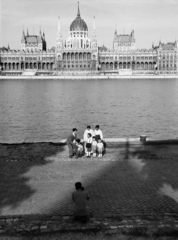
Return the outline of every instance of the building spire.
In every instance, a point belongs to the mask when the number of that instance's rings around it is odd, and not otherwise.
[[[113,34],[117,35],[117,24],[115,24],[115,33]]]
[[[95,20],[95,16],[94,15],[93,24],[93,30],[96,30]]]
[[[60,22],[60,17],[58,17],[58,31],[62,30],[61,29]]]
[[[28,29],[27,27],[27,36],[29,36]]]
[[[8,42],[8,52],[10,49],[9,43]]]
[[[43,28],[43,38],[45,41],[45,33]]]
[[[80,17],[80,13],[79,4],[79,0],[78,3],[78,8],[77,17]]]
[[[41,31],[41,24],[40,26],[40,33],[39,31],[41,37],[42,34]]]
[[[23,28],[22,37],[22,42],[26,41],[25,40],[25,33]]]
[[[161,45],[161,38],[160,36],[159,45]]]

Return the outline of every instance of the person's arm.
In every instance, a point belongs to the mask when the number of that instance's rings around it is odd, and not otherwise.
[[[103,134],[101,130],[100,129],[100,135],[102,141],[103,139]]]

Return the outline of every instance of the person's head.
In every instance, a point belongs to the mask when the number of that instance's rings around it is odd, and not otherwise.
[[[101,138],[99,138],[98,141],[99,144],[101,142]]]
[[[76,143],[80,144],[81,140],[80,139],[76,139]]]
[[[93,141],[96,141],[96,137],[94,136],[92,137]]]
[[[78,190],[82,189],[82,183],[80,182],[76,182],[75,185],[76,190]]]
[[[88,130],[92,129],[91,128],[88,124],[87,129]]]
[[[87,135],[89,139],[92,135],[90,134],[92,133],[89,133]]]
[[[77,133],[77,129],[75,128],[73,128],[72,131],[75,135]]]
[[[99,130],[100,126],[98,125],[96,125],[95,128],[97,130]]]

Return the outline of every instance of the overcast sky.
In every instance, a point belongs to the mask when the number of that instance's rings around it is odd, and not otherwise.
[[[153,42],[158,45],[159,39],[163,42],[173,42],[177,38],[178,40],[178,0],[80,0],[80,8],[81,16],[85,21],[89,30],[89,35],[91,34],[94,15],[96,19],[96,28],[98,41],[98,45],[107,45],[105,46],[111,49],[115,28],[119,34],[130,34],[132,27],[135,30],[136,48],[150,48]],[[7,46],[9,42],[11,49],[21,49],[21,39],[23,28],[26,30],[28,29],[30,34],[38,34],[40,27],[45,31],[47,43],[47,48],[54,46],[56,37],[58,16],[60,16],[63,39],[66,39],[68,35],[70,25],[75,18],[77,13],[77,0],[1,0],[1,31],[0,35],[1,39],[1,46]]]

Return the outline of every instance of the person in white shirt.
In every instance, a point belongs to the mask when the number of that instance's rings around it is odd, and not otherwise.
[[[94,135],[94,131],[92,130],[90,126],[87,126],[86,130],[84,132],[84,137],[83,135],[84,142],[85,154],[87,152],[86,145],[88,138],[88,133],[90,133],[92,137]]]
[[[101,140],[102,139],[98,139],[97,148],[98,153],[98,157],[102,157],[104,149],[104,145]]]
[[[98,140],[99,139],[103,140],[103,134],[101,130],[99,125],[97,125],[95,126],[94,135],[96,139],[97,142]]]

